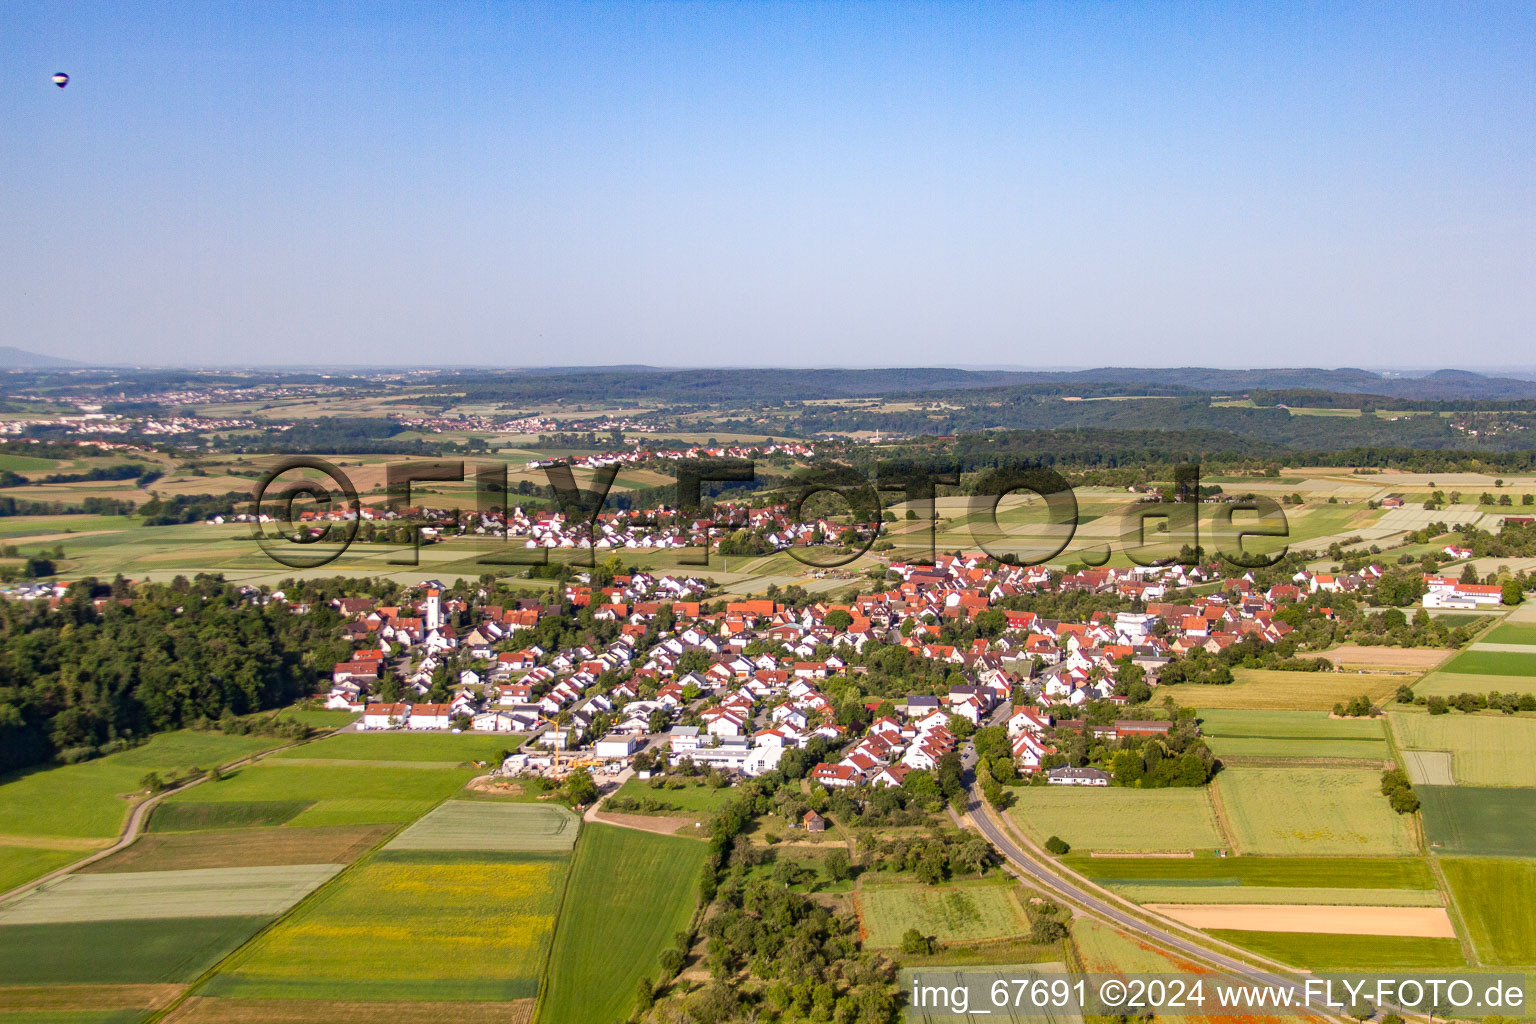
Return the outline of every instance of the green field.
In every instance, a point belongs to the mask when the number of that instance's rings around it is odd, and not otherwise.
[[[1414,844],[1404,819],[1392,811],[1379,791],[1379,772],[1367,770],[1234,767],[1222,771],[1216,778],[1217,795],[1226,820],[1242,853],[1288,856],[1413,854]]]
[[[865,946],[880,948],[900,947],[903,934],[911,927],[946,944],[993,940],[1028,935],[1029,926],[1017,884],[1001,885],[985,881],[973,883],[956,883],[935,887],[917,884],[865,885],[855,897],[860,923],[867,935]]]
[[[1388,759],[1388,748],[1385,740],[1319,740],[1235,737],[1215,737],[1208,741],[1209,747],[1217,757],[1230,763],[1241,763],[1242,759],[1309,758],[1380,762]]]
[[[1481,674],[1467,674],[1437,671],[1430,673],[1412,684],[1414,695],[1421,697],[1439,696],[1452,697],[1467,692],[1482,694],[1493,692],[1522,694],[1536,692],[1536,677],[1527,677]]]
[[[1256,710],[1213,710],[1201,713],[1201,727],[1213,752],[1222,759],[1248,757],[1283,758],[1328,758],[1384,760],[1389,755],[1383,724],[1379,719],[1335,719],[1322,712]]]
[[[1531,654],[1497,651],[1466,650],[1440,669],[1451,674],[1480,674],[1525,677],[1536,676],[1536,650]]]
[[[0,835],[28,835],[74,837],[114,837],[120,832],[133,803],[123,796],[142,792],[141,779],[152,770],[167,777],[196,766],[204,769],[233,762],[251,754],[287,742],[276,738],[184,730],[158,734],[144,745],[120,753],[73,765],[45,768],[9,775],[0,786]],[[199,794],[209,787],[197,785],[187,795]]]
[[[234,957],[202,994],[259,998],[503,1000],[533,997],[552,929],[566,866],[565,859],[536,857],[520,861],[500,856],[494,860],[396,863],[374,858],[343,876]]]
[[[667,814],[688,813],[711,814],[730,801],[738,792],[728,787],[712,788],[702,782],[687,781],[682,788],[651,787],[649,781],[631,778],[615,793],[615,798],[650,799],[675,806],[678,810],[663,810],[656,813]]]
[[[1507,622],[1496,627],[1485,635],[1478,638],[1480,642],[1510,644],[1536,645],[1536,625],[1526,625]]]
[[[1203,712],[1223,709],[1240,710],[1329,711],[1335,704],[1364,694],[1378,701],[1392,694],[1408,677],[1384,673],[1328,672],[1299,672],[1264,669],[1239,668],[1234,670],[1235,682],[1225,685],[1181,684],[1159,691],[1159,698],[1170,695],[1180,706],[1198,708]]]
[[[1520,857],[1536,857],[1536,789],[1416,786],[1415,791],[1421,799],[1426,841],[1432,850],[1441,853]]]
[[[1014,789],[1017,800],[1007,813],[1028,835],[1039,843],[1056,834],[1076,849],[1136,852],[1217,849],[1225,846],[1206,789],[1137,789],[1114,787],[1047,786]]]
[[[1316,741],[1341,740],[1385,740],[1382,720],[1378,718],[1334,718],[1325,713],[1266,710],[1212,710],[1200,712],[1201,731],[1208,736],[1263,738]]]
[[[454,764],[499,760],[500,753],[515,751],[524,737],[501,734],[434,732],[376,731],[339,733],[274,755],[274,759],[381,761],[386,762],[438,762]]]
[[[1211,935],[1279,962],[1317,971],[1406,971],[1465,966],[1459,940],[1446,938],[1393,937],[1223,930],[1210,930]]]
[[[282,913],[339,871],[340,864],[215,868],[128,873],[70,874],[24,896],[0,905],[0,926],[98,921],[136,921],[168,918],[273,916]]]
[[[1536,965],[1536,861],[1501,858],[1446,858],[1441,864],[1453,898],[1465,921],[1479,960],[1492,965]]]
[[[1346,857],[1267,857],[1125,858],[1080,856],[1073,854],[1063,859],[1074,870],[1105,884],[1183,883],[1187,885],[1281,887],[1307,887],[1434,890],[1437,883],[1427,863],[1420,858]]]
[[[448,851],[563,852],[574,846],[580,821],[576,814],[554,804],[500,803],[450,800],[442,804],[404,831],[386,846],[388,850]]]
[[[0,985],[166,983],[191,981],[255,934],[271,918],[259,917],[165,919],[0,926]]]
[[[320,766],[271,759],[242,769],[218,783],[204,784],[167,799],[167,804],[271,804],[297,801],[311,804],[289,821],[287,827],[405,823],[411,822],[457,791],[476,773],[473,769],[446,768],[439,770],[343,764]],[[231,809],[232,820],[237,820],[245,810]]]
[[[61,464],[60,460],[17,455],[7,453],[0,455],[0,470],[7,470],[21,474],[35,474],[39,473],[45,475],[52,472]]]
[[[1119,895],[1138,903],[1317,905],[1405,907],[1443,906],[1443,900],[1438,892],[1424,889],[1311,888],[1161,884],[1130,884],[1112,886]]]
[[[313,801],[288,801],[196,802],[190,798],[184,801],[165,801],[152,811],[147,832],[184,832],[282,825],[313,805]]]
[[[1405,711],[1388,715],[1399,746],[1407,749],[1452,751],[1454,773],[1457,784],[1485,787],[1510,786],[1536,786],[1536,717],[1503,715],[1496,713],[1430,715]]]
[[[86,856],[91,851],[22,846],[12,846],[0,845],[0,894]]]
[[[657,976],[659,954],[690,921],[697,901],[697,886],[708,846],[700,842],[602,825],[591,825],[584,828],[571,871],[569,893],[562,908],[551,956],[547,987],[540,1004],[539,1020],[545,1024],[603,1024],[626,1019],[634,1008],[639,978]]]

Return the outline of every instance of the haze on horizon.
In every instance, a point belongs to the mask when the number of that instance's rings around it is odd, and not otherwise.
[[[14,2],[0,10],[0,344],[83,361],[156,364],[827,366],[1527,366],[1536,313],[1536,8],[1529,5],[1333,5],[465,4],[85,4]]]

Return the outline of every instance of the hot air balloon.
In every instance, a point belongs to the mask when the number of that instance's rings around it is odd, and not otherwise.
[[[63,89],[68,83],[69,77],[66,73],[60,72],[52,75],[52,81],[58,88]]]

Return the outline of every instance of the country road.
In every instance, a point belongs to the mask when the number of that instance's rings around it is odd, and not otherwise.
[[[1300,993],[1302,986],[1297,980],[1301,972],[1291,975],[1276,973],[1213,950],[1204,945],[1153,924],[1114,905],[1054,870],[1043,859],[1032,856],[997,822],[983,805],[973,784],[967,791],[968,800],[964,822],[974,826],[1017,870],[1025,873],[1044,890],[1059,896],[1091,915],[1139,937],[1162,950],[1177,952],[1195,961],[1251,982],[1288,987]]]
[[[135,805],[116,843],[80,860],[72,862],[5,892],[0,894],[0,904],[32,891],[122,850],[138,839],[151,811],[166,798],[202,783],[207,776],[201,774],[176,786],[165,790]],[[274,753],[329,735],[321,733],[306,739],[252,754],[219,767],[219,772],[227,772],[246,766]]]

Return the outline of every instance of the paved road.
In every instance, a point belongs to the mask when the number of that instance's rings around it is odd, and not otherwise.
[[[1252,982],[1289,987],[1300,992],[1302,987],[1294,977],[1275,973],[1212,950],[1196,942],[1152,924],[1123,910],[1080,886],[1029,855],[1020,844],[992,819],[982,806],[974,785],[968,791],[967,813],[969,820],[1015,868],[1027,874],[1045,890],[1061,896],[1092,914],[1136,935],[1165,950],[1175,951],[1197,961]]]

